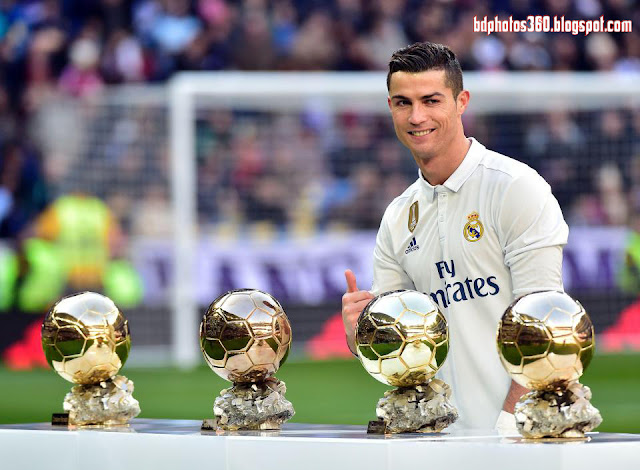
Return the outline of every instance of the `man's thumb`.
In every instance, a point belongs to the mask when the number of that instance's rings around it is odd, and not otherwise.
[[[355,274],[349,269],[348,268],[345,272],[345,276],[347,285],[347,292],[349,293],[356,292],[358,291]]]

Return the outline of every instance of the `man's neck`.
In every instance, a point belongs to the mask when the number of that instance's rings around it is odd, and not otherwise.
[[[455,144],[449,147],[449,151],[445,154],[438,155],[419,165],[422,175],[432,186],[441,185],[451,176],[460,165],[464,159],[471,145],[471,141],[464,136],[464,133],[460,139],[456,140]]]

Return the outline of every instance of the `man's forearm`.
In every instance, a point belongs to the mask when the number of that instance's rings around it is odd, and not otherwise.
[[[514,409],[515,405],[521,397],[521,396],[530,391],[527,388],[523,387],[512,380],[511,384],[503,405],[503,410],[509,413],[514,413]]]

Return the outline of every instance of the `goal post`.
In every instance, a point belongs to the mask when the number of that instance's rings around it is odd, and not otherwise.
[[[293,323],[294,357],[303,353],[316,357],[347,353],[339,324],[340,295],[344,292],[344,268],[353,268],[362,289],[370,285],[374,236],[385,206],[416,179],[416,167],[408,151],[396,140],[388,109],[385,73],[205,72],[177,74],[167,85],[114,86],[87,101],[61,97],[40,106],[28,128],[42,154],[53,196],[85,190],[105,201],[121,225],[127,242],[120,256],[129,258],[145,284],[144,303],[125,310],[133,334],[132,365],[173,364],[187,369],[201,363],[198,342],[198,324],[204,308],[216,297],[231,288],[252,287],[266,290],[280,300]],[[638,294],[627,291],[618,278],[631,223],[640,221],[640,82],[635,76],[611,74],[466,73],[464,86],[471,91],[471,102],[463,118],[466,132],[490,148],[523,161],[537,169],[550,182],[571,227],[563,268],[566,289],[586,306],[598,329],[611,325]],[[3,245],[0,250],[10,255],[13,248]]]
[[[196,334],[199,317],[196,291],[196,265],[198,261],[196,134],[196,122],[199,110],[212,109],[274,113],[298,113],[314,106],[329,115],[340,113],[362,113],[380,115],[388,113],[386,98],[386,74],[381,72],[352,73],[326,72],[186,72],[175,75],[168,84],[168,103],[171,195],[174,233],[172,271],[175,282],[172,291],[172,359],[179,367],[188,368],[200,363]],[[546,113],[554,111],[587,112],[613,108],[626,111],[637,111],[640,98],[640,81],[635,76],[609,73],[475,73],[464,74],[465,88],[471,91],[472,100],[467,113],[477,116],[518,113]]]
[[[198,307],[194,290],[197,236],[196,200],[195,129],[194,109],[193,102],[196,97],[192,94],[186,93],[182,87],[173,85],[170,88],[169,126],[170,130],[171,174],[170,179],[174,237],[173,276],[174,281],[171,299],[172,323],[171,327],[172,353],[173,360],[181,368],[194,367],[198,362],[197,337],[195,333],[198,329],[197,318]]]

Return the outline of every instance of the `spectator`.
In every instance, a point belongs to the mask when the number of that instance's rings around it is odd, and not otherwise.
[[[134,306],[141,300],[142,292],[141,280],[128,262],[114,258],[122,255],[125,247],[123,234],[111,210],[98,198],[77,193],[61,197],[53,201],[37,219],[30,232],[31,237],[25,240],[22,249],[22,255],[25,260],[27,269],[21,281],[17,297],[21,311],[38,312],[44,310],[63,294],[65,287],[73,292],[84,290],[102,290],[120,306]]]
[[[233,64],[237,68],[241,70],[267,70],[275,68],[275,52],[270,31],[267,17],[265,11],[255,10],[250,10],[242,16],[240,28],[236,35],[232,40],[233,46],[232,50]]]
[[[629,217],[629,209],[624,192],[622,176],[618,167],[613,164],[609,163],[603,165],[596,174],[596,185],[606,219],[605,223],[609,225],[619,226],[623,226],[627,224]]]
[[[103,82],[98,70],[100,51],[98,44],[94,40],[87,38],[80,38],[75,41],[71,47],[70,56],[71,61],[63,71],[59,82],[59,86],[62,91],[74,97],[83,98],[91,96],[103,89]]]
[[[352,184],[344,201],[330,210],[329,219],[344,226],[362,230],[376,230],[379,225],[381,212],[388,201],[383,201],[381,188],[382,182],[379,172],[373,164],[359,164],[353,171]]]
[[[293,45],[292,54],[292,67],[297,69],[308,70],[313,70],[317,69],[324,70],[333,68],[338,62],[339,49],[333,33],[333,24],[330,16],[326,13],[319,11],[314,11],[301,26],[297,36]]]
[[[101,64],[101,69],[104,79],[109,83],[136,82],[143,81],[150,77],[149,66],[145,53],[138,39],[124,29],[117,29],[110,34],[106,42]]]
[[[152,23],[149,29],[150,39],[159,47],[160,51],[169,55],[175,55],[183,51],[196,37],[201,29],[201,22],[198,17],[191,13],[189,0],[162,0],[161,4],[161,8],[153,18]]]
[[[585,136],[569,112],[558,110],[545,115],[541,124],[528,129],[527,142],[530,162],[554,189],[554,194],[563,208],[572,205],[573,197],[577,195],[578,180],[591,171],[583,159],[584,151]],[[589,189],[583,187],[582,192]]]
[[[0,238],[17,238],[38,213],[43,209],[47,202],[48,192],[40,160],[36,153],[25,145],[21,144],[14,140],[4,143],[0,153]]]

